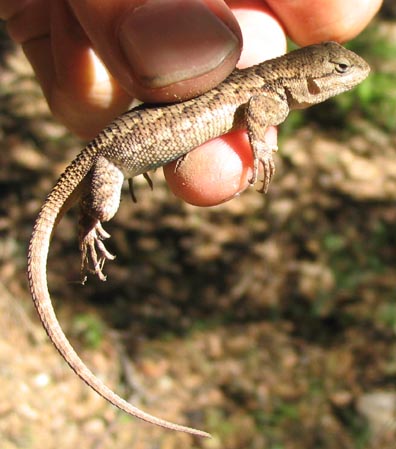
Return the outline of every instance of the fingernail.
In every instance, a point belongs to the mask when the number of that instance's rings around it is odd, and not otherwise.
[[[239,40],[229,27],[212,12],[202,0],[149,0],[134,9],[124,19],[119,28],[119,37],[121,46],[134,74],[136,81],[146,88],[157,88],[167,86],[182,81],[191,79],[209,72],[217,67],[233,52],[239,51]]]

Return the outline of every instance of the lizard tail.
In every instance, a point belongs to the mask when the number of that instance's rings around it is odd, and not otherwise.
[[[50,339],[58,351],[72,369],[83,381],[100,395],[115,406],[129,414],[144,421],[172,430],[184,432],[202,437],[211,437],[208,433],[192,428],[172,423],[149,414],[132,405],[116,394],[99,379],[93,373],[83,362],[73,348],[64,333],[59,323],[52,305],[47,283],[46,270],[49,247],[51,236],[63,207],[70,196],[77,188],[92,167],[95,155],[98,150],[94,145],[88,145],[67,168],[49,195],[37,218],[29,245],[28,256],[28,280],[34,304],[42,323]]]

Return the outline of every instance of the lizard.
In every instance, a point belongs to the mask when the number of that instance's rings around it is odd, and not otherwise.
[[[81,151],[65,170],[45,200],[35,223],[28,251],[28,277],[31,295],[40,319],[52,343],[75,373],[89,386],[113,405],[137,418],[162,427],[203,437],[210,437],[206,432],[167,421],[144,412],[120,397],[95,376],[76,353],[66,337],[56,316],[48,289],[46,270],[51,237],[62,215],[78,200],[80,205],[79,238],[82,273],[91,272],[104,281],[103,267],[106,260],[113,260],[115,256],[106,249],[103,241],[111,236],[102,228],[102,223],[110,220],[118,210],[124,177],[129,180],[181,157],[206,141],[237,129],[246,129],[253,154],[253,173],[249,184],[254,184],[258,179],[260,167],[264,177],[259,192],[266,192],[275,171],[273,152],[278,149],[265,141],[265,131],[271,125],[281,125],[291,110],[311,106],[352,88],[367,77],[370,67],[362,58],[335,42],[329,41],[300,48],[284,55],[245,69],[236,69],[218,86],[200,96],[183,102],[159,106],[145,105],[133,109],[118,117]]]

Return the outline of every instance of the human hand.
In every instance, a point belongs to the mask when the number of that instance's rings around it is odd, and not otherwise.
[[[285,34],[301,45],[328,40],[345,41],[359,33],[379,8],[381,0],[320,1],[236,0],[226,2],[238,21],[236,21],[222,0],[19,0],[0,0],[0,17],[6,20],[10,35],[21,44],[35,71],[53,113],[73,131],[83,137],[91,138],[115,117],[125,110],[135,96],[146,101],[169,101],[193,97],[219,83],[233,68],[240,52],[240,25],[245,45],[237,67],[244,67],[284,53],[286,45]],[[251,174],[251,152],[245,135],[241,132],[214,140],[191,152],[175,170],[175,164],[165,167],[165,174],[174,192],[189,202],[201,205],[213,205],[226,200],[247,187]],[[276,132],[272,129],[267,137],[270,143],[276,139]],[[106,66],[109,73],[92,51],[92,46]]]

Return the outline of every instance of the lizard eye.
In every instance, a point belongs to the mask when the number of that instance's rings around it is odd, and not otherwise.
[[[350,66],[350,65],[344,62],[338,62],[340,63],[336,63],[335,68],[336,72],[341,73],[339,74],[343,74],[345,73],[349,70]]]

